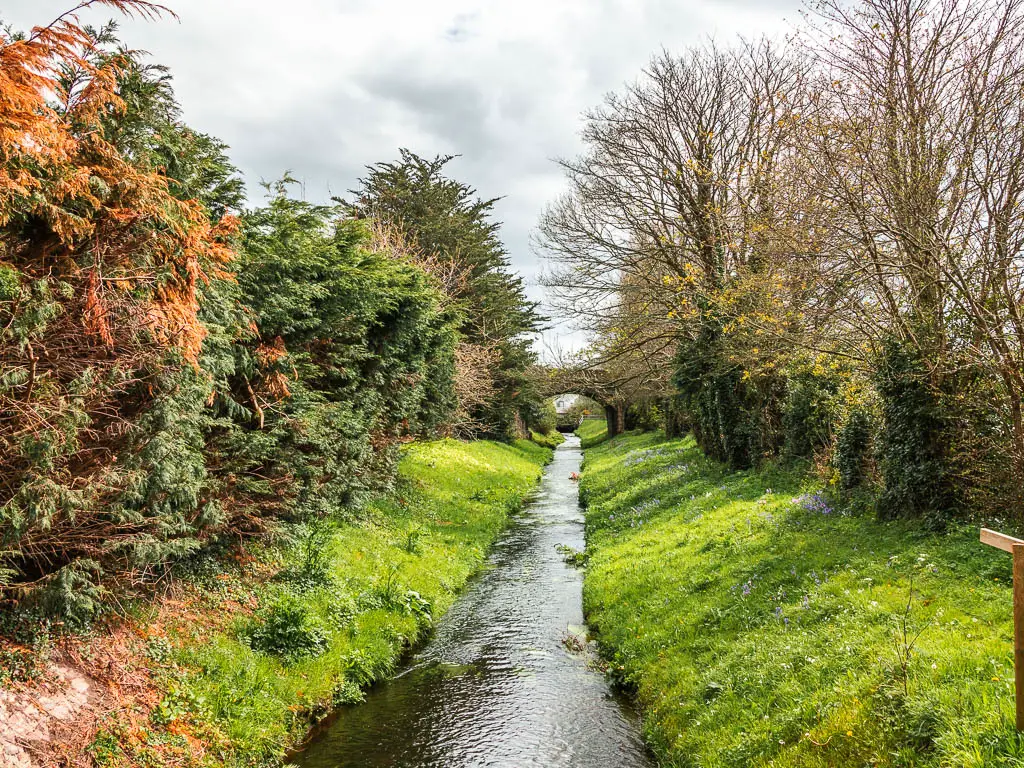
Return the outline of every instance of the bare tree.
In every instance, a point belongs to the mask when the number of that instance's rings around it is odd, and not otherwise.
[[[583,136],[589,151],[578,159],[562,162],[571,191],[548,209],[541,222],[538,246],[551,265],[545,282],[561,310],[603,340],[599,355],[603,362],[632,357],[645,378],[665,381],[679,334],[696,330],[685,322],[706,309],[709,296],[716,295],[741,271],[767,267],[775,223],[783,209],[774,202],[780,192],[775,168],[789,147],[788,138],[794,127],[788,95],[803,78],[801,66],[764,41],[727,51],[711,47],[693,49],[678,57],[664,53],[653,60],[640,81],[589,114]]]
[[[837,0],[824,0],[811,17],[807,49],[817,68],[814,108],[802,121],[801,149],[809,185],[820,197],[817,226],[834,234],[816,244],[817,277],[821,284],[846,297],[843,314],[850,337],[870,347],[891,334],[914,346],[929,365],[931,385],[939,390],[958,365],[971,364],[991,371],[1002,385],[1000,410],[1006,414],[1017,470],[1024,470],[1024,419],[1022,415],[1024,344],[1019,309],[1021,302],[1022,193],[1024,189],[1024,132],[1020,97],[1024,90],[1024,60],[1020,51],[1024,26],[1020,0],[865,0],[851,7]]]

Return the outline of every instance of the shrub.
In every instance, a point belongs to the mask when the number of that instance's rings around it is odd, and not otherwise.
[[[877,506],[882,518],[920,517],[939,525],[950,517],[956,506],[956,500],[951,482],[947,451],[951,435],[948,427],[939,392],[935,388],[925,364],[910,347],[892,339],[885,344],[874,378],[881,402],[882,422],[877,452],[883,483]]]
[[[786,381],[778,374],[746,375],[729,348],[718,319],[710,315],[702,320],[700,331],[696,339],[680,339],[673,382],[679,391],[679,402],[686,412],[696,440],[706,453],[733,468],[748,468],[762,458],[776,453],[780,443],[782,397]]]
[[[652,431],[661,427],[663,422],[663,413],[656,400],[646,400],[641,402],[632,404],[628,407],[625,416],[625,425],[627,430],[638,429],[645,431]]]
[[[539,399],[528,404],[523,410],[523,417],[528,429],[545,435],[557,430],[558,419],[554,404],[550,399]]]
[[[112,575],[134,574],[118,583],[120,590],[166,574],[169,567],[241,532],[263,533],[270,517],[309,522],[331,515],[394,482],[398,440],[442,428],[454,407],[453,372],[460,309],[425,270],[372,239],[366,223],[352,220],[341,206],[314,206],[288,196],[288,179],[270,188],[270,201],[238,218],[224,214],[242,206],[242,184],[219,142],[181,124],[177,102],[161,69],[144,67],[130,52],[112,56],[116,42],[108,30],[97,36],[74,31],[58,46],[41,46],[34,62],[13,57],[2,67],[13,84],[77,73],[82,79],[65,91],[84,94],[67,114],[43,101],[64,91],[47,86],[25,95],[33,103],[20,130],[43,154],[6,159],[23,169],[22,191],[4,198],[0,277],[0,453],[0,588],[28,592],[33,606],[81,627],[103,608]],[[83,170],[94,186],[50,201],[48,178],[81,178]],[[313,562],[298,574],[312,586],[323,581]],[[46,144],[57,137],[63,150],[52,154]],[[59,165],[38,166],[44,156]]]
[[[833,462],[838,473],[840,487],[847,492],[860,486],[866,480],[872,449],[872,438],[874,427],[871,417],[867,409],[863,407],[856,407],[850,411],[846,420],[839,429],[833,458]]]
[[[321,654],[328,646],[328,637],[326,631],[310,617],[306,606],[294,598],[286,597],[271,606],[248,632],[247,637],[250,646],[256,651],[276,656],[290,662]]]
[[[844,373],[836,364],[820,358],[799,358],[791,362],[786,373],[786,395],[783,410],[783,452],[786,457],[809,459],[832,443],[835,424],[836,397],[842,385]]]

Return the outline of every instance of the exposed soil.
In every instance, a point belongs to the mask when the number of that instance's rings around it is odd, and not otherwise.
[[[155,611],[146,622],[115,618],[86,635],[59,637],[40,654],[14,645],[0,637],[0,645],[6,652],[27,655],[29,672],[23,679],[0,684],[0,768],[55,768],[96,766],[90,747],[102,729],[114,735],[122,765],[151,764],[155,757],[161,765],[182,766],[198,763],[211,747],[216,748],[217,736],[180,719],[156,727],[149,716],[164,694],[153,675],[155,664],[147,649],[155,638],[171,643],[174,636],[206,636],[255,606],[249,599],[217,594],[178,583],[154,601]],[[275,571],[274,567],[239,553],[235,556],[242,574],[217,576],[233,584],[262,581]],[[176,745],[157,735],[161,731],[178,736]]]
[[[49,650],[43,666],[31,679],[0,687],[0,766],[22,768],[91,765],[88,749],[102,720],[121,710],[135,714],[149,709],[159,698],[143,659],[141,638],[128,626],[119,626],[97,637],[65,639]]]

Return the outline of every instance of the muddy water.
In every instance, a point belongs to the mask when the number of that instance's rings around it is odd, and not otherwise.
[[[398,676],[370,691],[366,704],[342,710],[331,726],[293,761],[305,768],[367,768],[386,765],[407,768],[527,768],[637,768],[653,766],[639,738],[637,720],[625,701],[615,695],[587,653],[565,647],[567,634],[584,635],[581,601],[582,573],[566,565],[556,545],[583,549],[583,529],[577,489],[569,476],[580,468],[581,454],[577,438],[572,437],[557,450],[534,501],[519,514],[492,552],[488,569],[474,581],[437,627],[435,636]]]

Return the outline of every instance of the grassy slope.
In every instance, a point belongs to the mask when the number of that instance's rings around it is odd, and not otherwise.
[[[295,744],[308,730],[310,717],[361,697],[358,689],[393,672],[405,648],[421,639],[436,618],[448,608],[467,579],[483,562],[487,551],[512,512],[534,488],[551,451],[525,440],[511,446],[488,442],[465,443],[447,440],[410,446],[401,463],[402,488],[393,498],[376,502],[354,522],[336,525],[320,547],[331,583],[308,590],[275,580],[236,583],[219,574],[221,589],[205,596],[210,616],[232,611],[237,618],[212,629],[197,617],[178,622],[161,641],[170,651],[160,659],[166,695],[152,716],[165,731],[142,739],[151,746],[138,747],[138,738],[129,762],[146,763],[145,750],[159,755],[158,741],[185,732],[209,748],[207,763],[237,765],[278,764],[287,745]],[[267,606],[282,602],[300,606],[307,623],[326,635],[326,649],[315,657],[286,663],[283,659],[251,650],[245,639]],[[115,720],[101,734],[93,748],[101,763],[116,765],[123,761],[129,736]],[[304,557],[300,544],[263,572],[295,564]],[[254,607],[254,611],[238,610],[239,605]]]
[[[604,441],[607,436],[607,424],[605,420],[587,419],[582,422],[576,432],[581,439],[581,446],[585,449],[592,447]]]
[[[666,766],[743,766],[1021,766],[1024,750],[1013,729],[1011,571],[1009,555],[979,544],[974,527],[936,536],[904,523],[882,523],[825,509],[800,495],[814,492],[799,475],[774,469],[729,474],[703,457],[690,439],[669,441],[657,434],[623,436],[587,451],[582,488],[586,500],[589,564],[585,584],[585,607],[617,674],[637,689],[649,741]],[[912,580],[914,596],[907,622],[909,639],[920,632],[904,674],[897,654]]]
[[[531,431],[530,436],[530,440],[539,445],[553,449],[565,441],[564,435],[557,431],[552,431],[546,434],[535,431]]]

